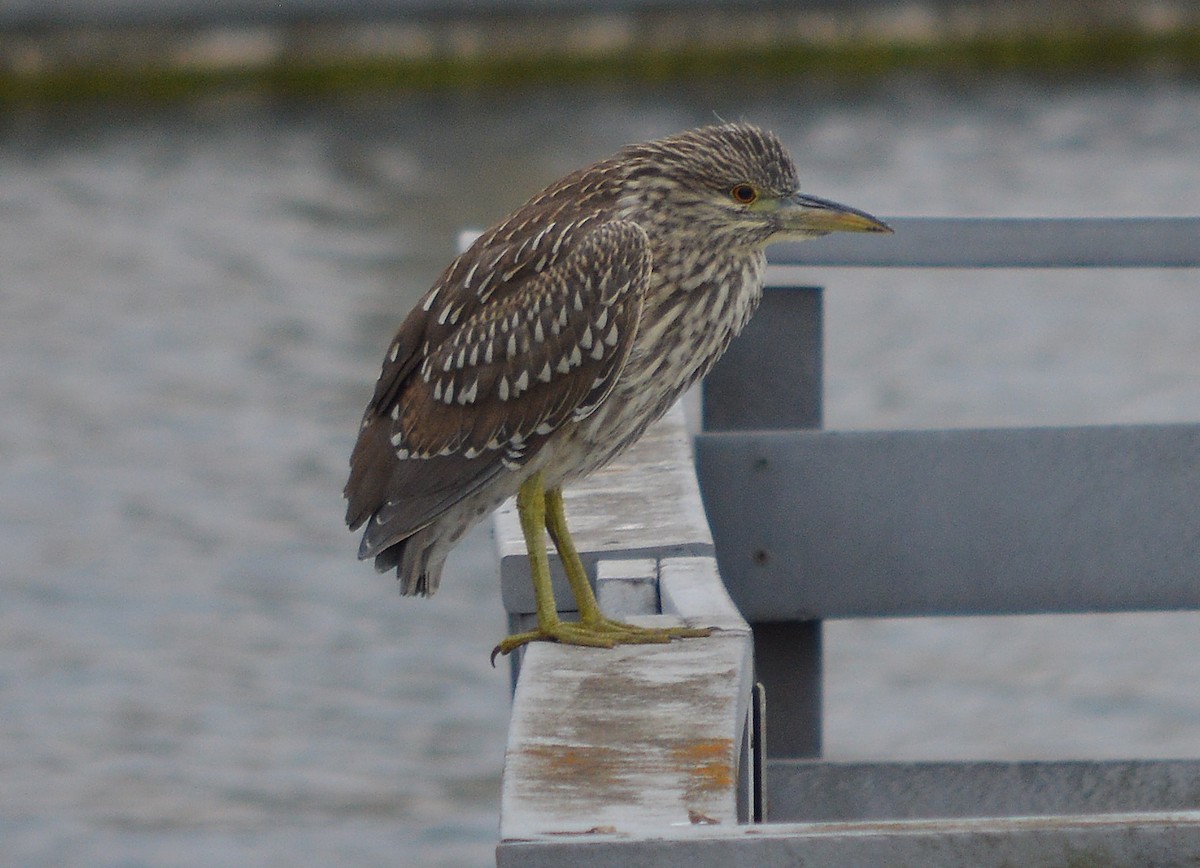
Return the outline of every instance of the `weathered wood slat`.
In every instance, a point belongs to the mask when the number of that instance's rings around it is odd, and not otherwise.
[[[658,563],[653,559],[634,559],[630,560],[602,560],[598,562],[595,583],[596,596],[602,611],[611,617],[623,619],[635,615],[651,615],[659,613]]]
[[[660,645],[623,646],[609,650],[534,643],[526,651],[514,699],[501,799],[501,854],[513,840],[606,834],[654,836],[672,828],[700,823],[733,826],[737,821],[738,766],[751,676],[749,630],[723,592],[712,558],[688,558],[662,565],[667,577],[667,597],[679,615],[630,618],[638,624],[717,623],[723,628],[712,636]]]
[[[659,581],[661,610],[664,614],[675,615],[693,622],[701,618],[704,623],[697,626],[709,626],[728,631],[745,631],[747,625],[729,595],[718,573],[715,559],[710,557],[677,557],[661,560]]]

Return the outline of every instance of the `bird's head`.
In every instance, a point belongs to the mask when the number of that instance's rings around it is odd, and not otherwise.
[[[729,243],[760,248],[775,241],[805,239],[837,232],[892,232],[886,224],[861,210],[800,193],[795,166],[786,148],[775,135],[745,124],[728,124],[694,129],[668,138],[628,147],[619,155],[626,167],[624,205],[638,212],[638,219],[649,232],[656,227],[672,233],[698,232],[710,243]]]

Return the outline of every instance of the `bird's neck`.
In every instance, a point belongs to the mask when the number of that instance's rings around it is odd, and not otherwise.
[[[659,252],[665,261],[655,262],[651,287],[645,299],[632,364],[658,368],[657,375],[674,379],[673,390],[682,391],[706,373],[752,316],[761,299],[765,259],[761,250],[735,251],[712,251],[705,255],[667,249]],[[680,269],[671,257],[691,257]],[[689,275],[681,281],[672,281],[671,274]]]

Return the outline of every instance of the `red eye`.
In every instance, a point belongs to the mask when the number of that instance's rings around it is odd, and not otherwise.
[[[732,188],[730,194],[734,201],[743,205],[749,205],[756,201],[758,197],[758,192],[751,184],[739,184]]]

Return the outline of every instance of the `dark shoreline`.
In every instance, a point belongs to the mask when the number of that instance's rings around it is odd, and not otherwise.
[[[117,9],[107,19],[100,9],[83,18],[0,20],[0,101],[65,101],[97,98],[166,100],[226,91],[263,91],[295,95],[368,89],[414,91],[580,81],[654,82],[714,78],[779,79],[796,76],[854,79],[910,70],[949,74],[1018,71],[1052,75],[1152,71],[1187,75],[1200,71],[1200,3],[1156,5],[1101,3],[1030,4],[849,2],[783,6],[771,3],[619,3],[599,9],[561,1],[491,8],[447,5],[415,4],[407,12],[398,4],[364,4],[331,18],[278,4],[278,15],[264,16],[253,7],[219,21],[212,6],[204,18],[188,17],[185,2],[155,17],[152,3],[141,16]]]

